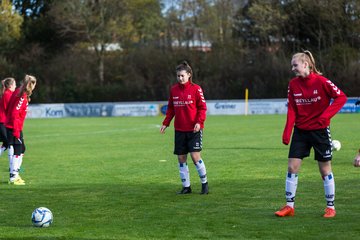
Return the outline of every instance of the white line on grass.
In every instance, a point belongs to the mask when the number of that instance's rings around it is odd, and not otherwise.
[[[81,135],[82,136],[86,135],[103,134],[116,133],[125,132],[138,131],[142,131],[144,130],[158,128],[157,125],[152,125],[147,127],[129,128],[121,128],[109,130],[85,132],[75,132],[67,133],[55,134],[57,133],[51,134],[38,134],[31,136],[31,138],[35,138],[52,137],[56,137],[73,136],[77,136]]]

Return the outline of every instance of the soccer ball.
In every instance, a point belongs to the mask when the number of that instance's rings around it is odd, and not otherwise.
[[[336,140],[332,140],[332,148],[337,151],[339,151],[341,149],[341,145],[340,141]]]
[[[44,207],[41,207],[37,208],[33,211],[31,219],[32,220],[32,224],[36,227],[48,227],[52,224],[53,220],[53,216],[51,211],[48,208]]]

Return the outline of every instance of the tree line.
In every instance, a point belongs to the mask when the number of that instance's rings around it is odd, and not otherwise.
[[[20,81],[26,73],[35,75],[39,81],[32,100],[37,103],[127,101],[148,101],[167,100],[170,86],[176,82],[175,66],[185,59],[192,65],[194,72],[194,81],[202,86],[207,99],[244,99],[245,88],[249,89],[249,98],[286,98],[287,85],[292,76],[290,62],[292,54],[306,49],[311,51],[316,59],[318,68],[349,96],[358,96],[360,91],[360,2],[356,0],[179,0],[61,0],[2,0],[0,18],[0,66],[2,78],[11,76]]]

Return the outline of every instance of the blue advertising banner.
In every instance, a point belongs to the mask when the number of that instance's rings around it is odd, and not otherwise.
[[[353,98],[349,99],[348,99],[346,103],[342,108],[340,111],[340,113],[359,113],[360,111],[360,105],[355,105],[355,104],[357,101],[357,99]]]

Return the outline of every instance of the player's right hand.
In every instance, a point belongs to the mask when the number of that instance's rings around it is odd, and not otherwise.
[[[160,129],[160,133],[164,134],[165,133],[165,129],[168,127],[164,125],[162,125]]]
[[[284,145],[288,145],[290,141],[290,136],[289,138],[284,130],[282,137],[282,142]]]

